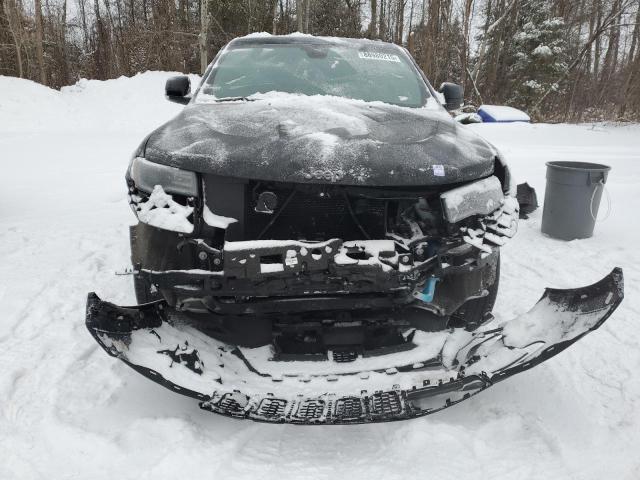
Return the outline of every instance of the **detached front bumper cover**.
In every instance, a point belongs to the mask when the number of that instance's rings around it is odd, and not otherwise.
[[[498,382],[539,364],[557,354],[603,323],[615,310],[623,299],[623,273],[617,267],[602,280],[590,286],[576,289],[547,289],[536,305],[526,314],[506,322],[493,321],[472,333],[459,329],[433,333],[417,332],[414,338],[415,348],[409,351],[369,358],[360,358],[348,363],[299,361],[271,362],[269,347],[244,349],[222,343],[191,327],[162,301],[133,307],[120,307],[101,300],[93,292],[88,296],[86,323],[88,330],[109,355],[117,357],[143,375],[172,390],[199,400],[201,408],[228,416],[270,422],[309,424],[334,424],[380,422],[406,419],[433,413],[460,402]]]

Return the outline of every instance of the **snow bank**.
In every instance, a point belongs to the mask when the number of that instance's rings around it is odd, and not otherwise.
[[[128,79],[94,82],[57,92],[26,81],[0,77],[0,143],[3,172],[0,176],[0,421],[0,479],[80,478],[103,479],[227,478],[312,479],[360,478],[578,478],[583,479],[634,478],[640,470],[637,448],[640,443],[640,359],[638,319],[640,307],[640,229],[634,221],[640,208],[640,126],[601,125],[483,124],[467,126],[496,144],[509,160],[517,182],[528,181],[544,199],[546,160],[595,161],[613,166],[607,184],[613,202],[609,220],[597,225],[594,238],[565,243],[540,234],[541,208],[520,224],[520,232],[502,251],[502,278],[495,313],[502,320],[524,313],[538,300],[545,286],[564,288],[593,283],[617,264],[625,269],[627,297],[606,325],[545,364],[493,387],[489,391],[433,416],[401,423],[329,428],[266,425],[232,420],[198,410],[192,400],[169,392],[102,352],[83,326],[87,291],[95,289],[101,297],[126,305],[134,302],[131,278],[113,274],[129,264],[128,225],[135,221],[127,203],[123,177],[132,151],[150,129],[172,117],[181,108],[162,99],[167,73],[150,72]]]
[[[144,72],[129,78],[125,77],[104,81],[82,79],[72,86],[63,87],[60,91],[43,86],[34,82],[0,75],[0,89],[11,94],[0,96],[0,131],[11,132],[37,131],[86,132],[104,131],[115,132],[131,129],[141,131],[150,130],[180,111],[181,106],[168,102],[164,97],[164,86],[167,78],[180,73],[162,72]],[[200,77],[191,75],[192,91],[197,85]]]

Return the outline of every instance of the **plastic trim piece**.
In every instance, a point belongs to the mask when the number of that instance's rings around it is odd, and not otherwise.
[[[362,358],[350,363],[327,363],[331,371],[309,374],[302,372],[277,375],[266,370],[274,367],[252,362],[235,347],[215,340],[185,324],[161,301],[130,307],[120,307],[103,301],[94,293],[88,294],[86,326],[93,337],[108,354],[121,360],[146,377],[178,393],[197,399],[203,409],[228,416],[267,422],[302,424],[346,424],[403,420],[433,413],[458,403],[511,376],[531,368],[554,356],[603,324],[623,300],[623,273],[619,267],[598,282],[588,287],[563,290],[549,288],[529,312],[510,321],[499,323],[492,322],[472,333],[459,329],[431,334],[440,347],[436,360],[432,359],[433,344],[424,346],[425,362],[399,363],[398,357],[386,356],[387,364],[380,364],[380,357]]]

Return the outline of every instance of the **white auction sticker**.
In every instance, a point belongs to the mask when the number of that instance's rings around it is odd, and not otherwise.
[[[433,165],[432,168],[434,176],[445,176],[445,172],[444,167],[443,165]]]
[[[399,55],[376,52],[364,51],[360,51],[358,54],[359,58],[370,60],[377,60],[400,63],[400,58],[397,56]]]

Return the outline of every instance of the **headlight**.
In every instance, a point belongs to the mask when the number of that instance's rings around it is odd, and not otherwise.
[[[151,193],[156,185],[160,185],[165,192],[191,197],[198,197],[198,189],[197,176],[195,172],[188,171],[173,167],[157,164],[140,157],[136,157],[132,160],[129,171],[129,174],[138,189],[148,193]]]
[[[502,205],[504,197],[501,183],[495,175],[490,177],[450,190],[441,194],[440,198],[445,219],[450,223],[455,223],[474,215],[487,215],[497,209]]]

